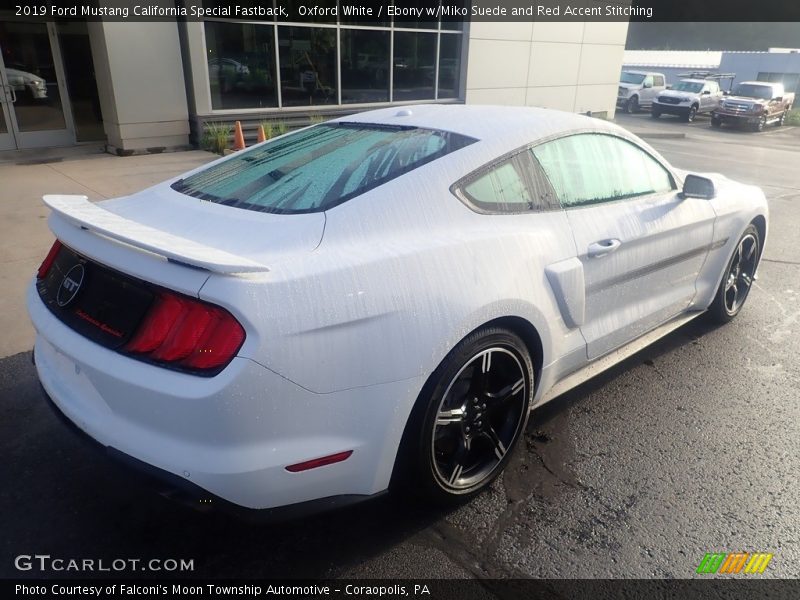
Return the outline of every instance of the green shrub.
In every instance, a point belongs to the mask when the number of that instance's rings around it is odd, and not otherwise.
[[[266,140],[285,134],[288,130],[287,124],[284,121],[264,120],[260,123],[264,130]]]
[[[221,123],[209,122],[204,124],[203,133],[200,144],[203,149],[222,155],[228,146],[229,139],[232,132],[232,125],[228,123]]]
[[[800,126],[800,109],[795,109],[790,111],[787,115],[785,122],[787,125],[791,125]]]

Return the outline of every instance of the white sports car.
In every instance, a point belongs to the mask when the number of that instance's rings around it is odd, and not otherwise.
[[[363,500],[392,488],[411,489],[439,502],[463,499],[486,487],[504,468],[532,410],[706,311],[723,323],[738,315],[751,287],[767,233],[767,203],[761,190],[714,175],[692,175],[676,170],[642,140],[609,122],[546,109],[434,105],[378,110],[323,123],[260,144],[133,195],[94,204],[82,196],[45,196],[56,241],[29,288],[27,303],[36,330],[35,363],[43,388],[60,411],[110,452],[159,475],[199,505],[220,504],[227,507],[317,509]]]

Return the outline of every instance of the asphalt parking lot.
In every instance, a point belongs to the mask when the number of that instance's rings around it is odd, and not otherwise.
[[[55,418],[40,393],[28,351],[0,360],[0,512],[2,516],[1,577],[62,576],[66,573],[17,572],[13,558],[21,554],[46,554],[68,558],[193,558],[195,577],[485,577],[606,578],[692,577],[705,552],[767,552],[775,555],[763,577],[800,578],[800,455],[800,245],[796,242],[800,224],[800,129],[774,128],[758,134],[725,129],[712,131],[705,117],[688,126],[666,116],[657,121],[645,114],[619,116],[616,122],[641,134],[679,168],[721,173],[764,188],[770,200],[771,229],[758,281],[741,316],[725,327],[715,328],[696,320],[610,371],[534,412],[524,439],[506,471],[489,492],[457,510],[443,511],[405,505],[388,499],[346,511],[280,525],[256,525],[223,515],[194,513],[128,481],[126,473],[82,443]]]

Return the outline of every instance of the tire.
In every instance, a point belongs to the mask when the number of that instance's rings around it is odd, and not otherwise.
[[[639,113],[639,103],[638,96],[634,95],[625,103],[625,113],[629,114]]]
[[[531,357],[523,341],[512,331],[496,327],[488,327],[473,332],[452,350],[428,380],[414,408],[402,440],[392,480],[393,490],[442,505],[451,505],[468,500],[486,488],[505,467],[526,426],[533,395],[534,372]]]
[[[777,121],[776,124],[775,122],[776,127],[781,127],[784,125],[786,117],[788,111],[784,111],[781,116]]]
[[[712,115],[711,120],[711,126],[715,128],[720,128],[722,124],[722,120],[719,117]]]
[[[691,106],[688,112],[685,117],[685,122],[690,123],[694,121],[698,111],[698,107],[693,105],[694,106]]]
[[[739,314],[749,294],[760,257],[761,242],[757,228],[751,223],[741,237],[731,257],[727,263],[716,295],[709,309],[709,314],[712,320],[720,324],[728,323]]]
[[[753,126],[753,130],[757,132],[761,132],[765,128],[767,120],[766,116],[762,115],[759,119]]]
[[[661,116],[662,113],[657,109],[655,107],[651,109],[651,113],[650,113],[652,118],[657,119]]]

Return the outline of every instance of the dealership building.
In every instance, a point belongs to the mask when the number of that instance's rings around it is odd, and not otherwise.
[[[265,120],[293,125],[378,107],[416,103],[470,103],[539,106],[612,117],[627,31],[627,22],[418,22],[367,21],[344,17],[320,17],[314,22],[219,19],[138,22],[109,20],[48,22],[20,20],[0,12],[0,150],[8,150],[104,143],[109,151],[123,154],[180,149],[199,142],[208,124],[243,121],[247,137],[254,139],[256,125]]]

